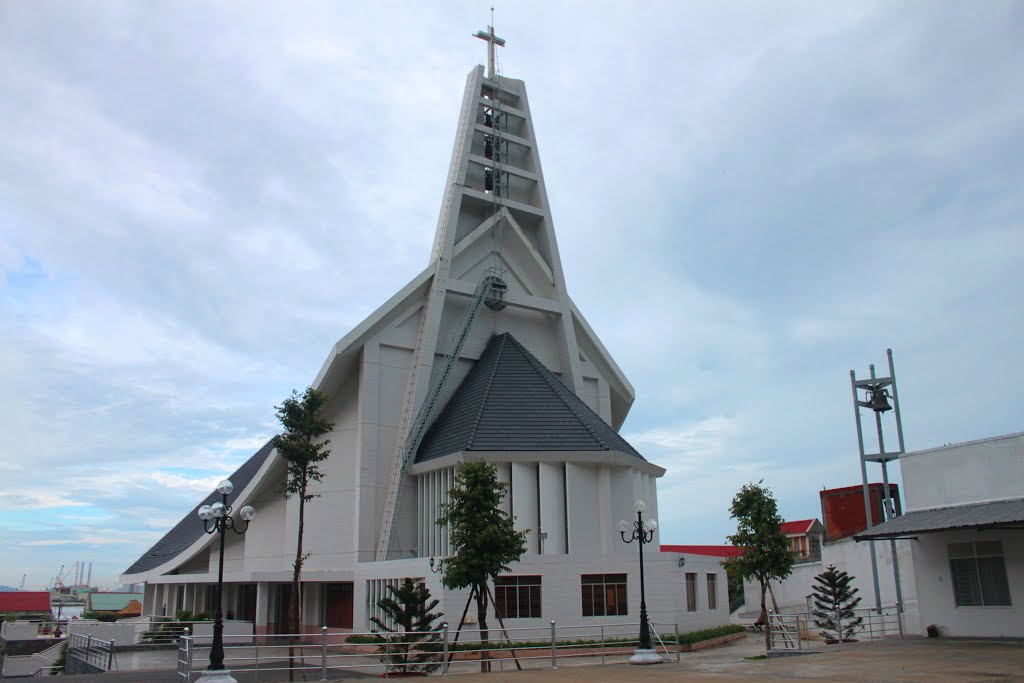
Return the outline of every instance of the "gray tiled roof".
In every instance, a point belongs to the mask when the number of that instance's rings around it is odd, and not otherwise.
[[[556,376],[546,368],[509,333],[493,336],[474,366],[455,392],[424,438],[416,457],[418,463],[462,451],[617,451],[643,459],[641,455]]]
[[[123,574],[136,574],[151,570],[172,559],[205,534],[203,524],[196,513],[202,505],[208,505],[221,500],[221,495],[214,490],[162,538],[127,569]],[[234,487],[234,491],[236,495],[245,489],[273,450],[274,438],[272,438],[229,477]]]
[[[1003,526],[1024,523],[1024,498],[921,510],[911,511],[854,536],[856,540],[904,536],[962,528],[997,528]]]

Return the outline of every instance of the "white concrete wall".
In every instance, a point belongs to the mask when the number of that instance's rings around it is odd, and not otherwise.
[[[904,482],[904,493],[907,511],[1019,497],[1024,496],[1024,432],[1003,437],[959,444],[906,454],[899,460]]]
[[[927,625],[934,624],[941,627],[940,634],[944,636],[1008,637],[1019,638],[1024,636],[1024,534],[1021,530],[977,532],[973,530],[964,530],[921,535],[913,548],[920,609],[920,631],[924,636]],[[956,607],[947,544],[954,543],[987,541],[1000,540],[1002,544],[1012,606],[970,607]]]
[[[68,622],[67,634],[73,634],[90,635],[94,638],[107,641],[113,640],[116,645],[123,645],[136,644],[138,634],[150,628],[149,622],[101,622],[78,620]]]
[[[523,637],[546,633],[554,619],[560,628],[578,627],[581,633],[595,633],[601,625],[627,624],[634,625],[639,622],[640,604],[639,563],[636,543],[626,546],[632,552],[628,555],[532,555],[513,565],[511,575],[542,575],[542,613],[539,619],[506,619],[506,626],[513,629],[530,629],[532,633],[522,632]],[[729,619],[726,574],[717,559],[696,555],[685,555],[685,567],[678,567],[679,554],[651,552],[645,552],[646,600],[650,620],[665,634],[664,625],[678,624],[681,633],[726,624]],[[449,591],[442,586],[440,575],[431,573],[425,559],[360,564],[356,571],[354,627],[356,631],[366,630],[366,581],[370,579],[411,577],[422,578],[434,597],[442,600],[438,608],[454,630],[466,603],[469,591]],[[582,617],[581,574],[627,573],[628,612],[626,616]],[[687,572],[697,573],[697,612],[686,611],[685,576]],[[716,574],[717,609],[708,610],[707,573]],[[489,625],[497,628],[497,620],[492,618]],[[475,621],[475,605],[469,609]]]
[[[802,613],[808,610],[807,597],[813,594],[814,578],[832,565],[854,577],[851,585],[858,590],[857,596],[861,598],[860,608],[874,607],[875,603],[869,543],[843,539],[836,542],[825,543],[822,547],[822,561],[795,565],[792,574],[782,582],[772,581],[772,589],[780,610],[787,613]],[[907,629],[915,632],[919,629],[918,600],[911,540],[896,541]],[[879,592],[882,606],[896,605],[895,577],[889,541],[875,543],[879,582]],[[747,581],[744,585],[744,606],[740,612],[745,618],[756,614],[760,608],[760,589],[757,581]],[[772,609],[771,594],[766,594],[766,605]]]
[[[6,641],[29,640],[36,640],[39,630],[39,623],[28,621],[5,621],[0,624],[0,637]]]

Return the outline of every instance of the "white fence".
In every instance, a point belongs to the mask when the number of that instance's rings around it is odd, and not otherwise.
[[[240,642],[237,636],[224,638],[224,665],[237,677],[241,674],[257,682],[273,673],[292,670],[322,681],[341,676],[349,670],[382,675],[406,674],[424,666],[441,675],[480,670],[481,655],[493,670],[557,668],[559,660],[587,657],[598,663],[622,663],[630,657],[638,645],[639,623],[562,627],[553,622],[547,628],[490,628],[487,648],[482,647],[480,630],[463,628],[460,634],[447,629],[418,634],[419,640],[400,640],[408,634],[382,639],[376,634],[330,633],[326,627],[318,634],[268,635]],[[184,634],[181,639],[177,670],[180,681],[191,683],[209,662],[211,638]],[[680,660],[677,625],[651,624],[653,646],[665,659]],[[373,643],[347,642],[354,636],[363,636],[362,640],[376,639]]]

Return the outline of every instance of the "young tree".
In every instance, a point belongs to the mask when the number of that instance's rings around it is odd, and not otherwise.
[[[456,471],[455,486],[449,491],[449,502],[443,505],[437,525],[449,527],[449,538],[454,554],[445,561],[442,582],[449,589],[461,589],[469,587],[475,597],[481,638],[481,672],[488,672],[487,651],[489,636],[487,622],[488,595],[487,582],[502,572],[509,571],[509,564],[518,561],[526,549],[525,538],[527,533],[514,530],[513,518],[498,507],[508,486],[498,480],[496,467],[483,461],[460,463]]]
[[[731,544],[743,549],[742,555],[728,559],[725,567],[745,579],[757,579],[760,588],[761,621],[768,625],[767,612],[765,600],[770,579],[782,580],[791,573],[794,560],[787,540],[781,529],[782,519],[777,510],[777,504],[770,490],[759,482],[745,484],[732,500],[730,509],[731,517],[737,520],[737,532],[727,537]],[[771,628],[765,627],[766,650],[771,648]]]
[[[830,640],[840,643],[850,639],[862,623],[862,617],[854,617],[856,606],[861,602],[861,598],[856,596],[859,589],[849,586],[854,577],[849,576],[846,571],[840,571],[833,565],[829,565],[825,571],[815,577],[816,583],[813,587],[815,608],[813,612],[816,626],[827,636],[834,635]]]
[[[377,604],[386,616],[386,621],[373,616],[370,621],[386,634],[383,638],[387,644],[386,656],[382,658],[388,671],[401,673],[431,673],[441,665],[437,660],[440,638],[434,623],[443,614],[430,612],[440,603],[437,599],[431,599],[430,591],[425,586],[415,584],[409,577],[399,586],[386,585],[390,595],[380,599]]]
[[[310,387],[300,396],[296,390],[279,406],[275,406],[277,416],[283,428],[283,433],[275,438],[275,446],[287,465],[287,480],[284,491],[287,498],[298,496],[298,519],[296,549],[290,597],[288,626],[291,634],[297,634],[301,626],[301,570],[306,557],[303,553],[304,513],[305,504],[318,496],[309,492],[309,483],[322,481],[323,475],[318,464],[329,456],[329,440],[322,438],[333,429],[333,424],[320,414],[327,401],[326,395]]]

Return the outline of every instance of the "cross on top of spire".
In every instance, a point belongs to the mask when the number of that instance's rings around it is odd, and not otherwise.
[[[488,42],[488,71],[487,76],[489,79],[494,77],[495,73],[495,46],[505,46],[505,40],[497,36],[494,31],[493,25],[488,25],[486,32],[482,31],[478,31],[474,36]],[[493,7],[492,9],[492,24],[493,22]]]

